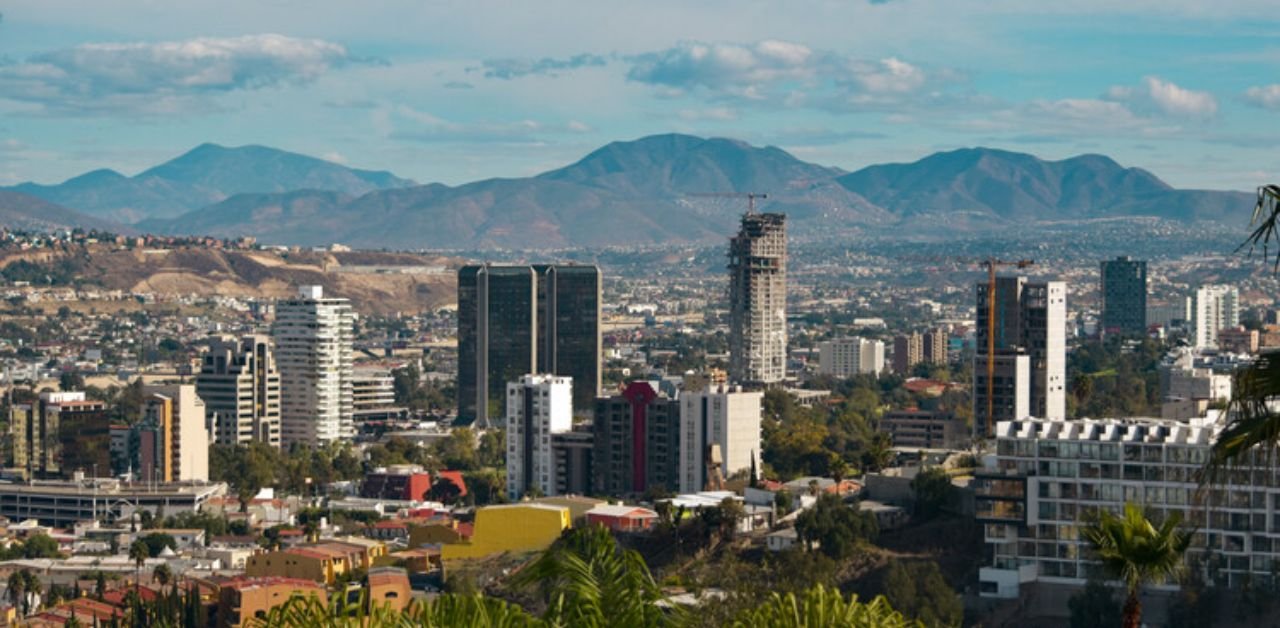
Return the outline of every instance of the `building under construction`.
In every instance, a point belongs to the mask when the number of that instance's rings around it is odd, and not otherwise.
[[[1032,283],[1023,277],[995,277],[995,304],[989,301],[990,287],[985,283],[976,284],[977,315],[973,397],[975,434],[979,437],[987,437],[987,425],[1031,417],[1054,420],[1065,420],[1065,313],[1066,287],[1063,282]],[[993,348],[992,383],[987,386],[988,347]],[[989,332],[995,332],[989,342]]]
[[[782,382],[786,373],[787,342],[786,319],[786,281],[787,249],[784,214],[750,212],[742,216],[740,231],[730,240],[729,260],[730,282],[729,298],[730,302],[730,376],[734,381],[750,386],[762,386]]]

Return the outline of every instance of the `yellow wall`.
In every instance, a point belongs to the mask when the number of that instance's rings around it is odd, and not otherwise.
[[[544,550],[560,537],[563,531],[572,526],[568,508],[523,504],[484,507],[477,511],[473,537],[469,543],[448,544],[442,547],[443,561],[482,557],[504,552],[528,552]]]
[[[408,546],[413,549],[426,544],[442,544],[457,543],[464,541],[453,525],[439,524],[430,524],[422,526],[410,526]]]
[[[337,558],[322,559],[291,553],[286,550],[255,555],[249,558],[245,568],[246,575],[254,577],[271,576],[305,579],[332,585],[337,576],[348,571],[348,566],[345,560]]]

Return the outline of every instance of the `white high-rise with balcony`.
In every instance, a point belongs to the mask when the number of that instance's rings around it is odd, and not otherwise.
[[[747,392],[738,387],[715,385],[700,391],[686,391],[680,395],[680,442],[679,479],[680,491],[688,493],[705,490],[708,482],[708,456],[713,445],[718,446],[721,459],[721,472],[724,478],[752,468],[754,458],[758,474],[761,446],[761,425],[763,393],[757,391]]]
[[[552,447],[552,435],[569,432],[573,429],[572,378],[547,374],[528,374],[518,381],[507,383],[506,418],[508,498],[515,500],[534,490],[545,496],[557,495],[555,454]]]
[[[1237,287],[1222,285],[1205,285],[1196,290],[1192,302],[1192,339],[1195,347],[1217,348],[1219,330],[1239,325],[1239,300]]]
[[[302,286],[297,297],[279,303],[273,333],[276,345],[276,360],[281,382],[281,417],[283,442],[285,446],[295,443],[317,445],[353,437],[353,336],[354,315],[348,299],[326,298],[321,286]]]

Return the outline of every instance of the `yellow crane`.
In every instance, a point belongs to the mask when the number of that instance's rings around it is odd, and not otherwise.
[[[748,193],[692,193],[686,194],[686,196],[704,198],[746,198],[748,201],[748,214],[755,214],[755,203],[756,199],[768,199],[767,193],[760,193],[750,192]]]
[[[979,261],[979,265],[987,269],[988,273],[987,312],[988,317],[987,324],[986,398],[987,402],[986,425],[986,435],[989,439],[993,433],[994,396],[995,346],[994,336],[995,332],[996,275],[997,268],[1008,267],[1015,267],[1019,269],[1024,269],[1035,264],[1033,260],[1004,261],[994,257]]]

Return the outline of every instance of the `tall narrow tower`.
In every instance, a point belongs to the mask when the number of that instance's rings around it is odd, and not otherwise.
[[[785,378],[787,341],[786,320],[786,279],[787,249],[784,214],[770,213],[747,213],[742,218],[740,232],[730,240],[729,259],[730,283],[729,293],[730,311],[730,376],[736,381],[749,386],[762,386],[780,382]]]
[[[345,298],[325,298],[321,286],[303,286],[297,298],[279,302],[273,334],[277,350],[276,356],[281,386],[281,415],[283,444],[301,443],[314,446],[354,437],[355,431],[353,421],[353,334],[354,316],[350,303]]]
[[[1065,315],[1066,285],[1062,282],[1030,282],[1026,277],[1001,277],[996,278],[995,305],[991,308],[989,287],[986,283],[976,284],[977,318],[977,351],[974,361],[974,383],[973,390],[975,435],[986,438],[986,426],[1001,421],[1017,420],[1031,416],[1053,420],[1065,420]],[[994,330],[995,371],[992,389],[992,404],[987,401],[987,353],[989,328]],[[995,312],[994,325],[989,322],[989,312]]]

